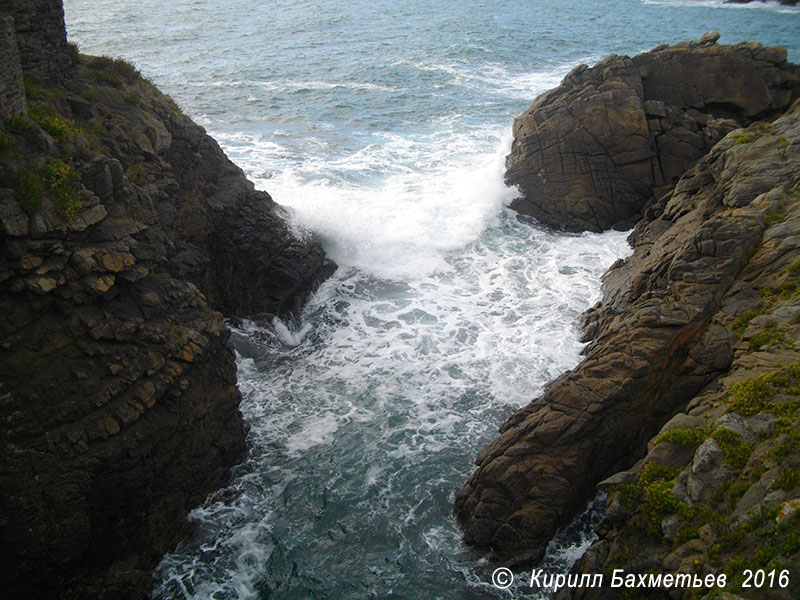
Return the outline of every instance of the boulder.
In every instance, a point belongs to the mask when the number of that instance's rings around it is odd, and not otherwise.
[[[629,229],[638,219],[647,202],[669,190],[689,167],[729,131],[786,110],[800,90],[800,70],[786,60],[786,50],[753,44],[717,45],[718,32],[709,32],[698,42],[686,42],[658,48],[634,57],[611,55],[593,67],[582,65],[572,70],[556,88],[538,97],[528,110],[514,121],[512,149],[506,160],[506,183],[519,188],[520,195],[510,206],[550,227],[572,231],[602,231],[611,228]]]

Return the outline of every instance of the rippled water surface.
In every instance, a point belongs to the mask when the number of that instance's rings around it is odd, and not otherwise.
[[[244,323],[234,334],[244,415],[251,426],[247,452],[229,484],[192,513],[198,532],[162,561],[155,585],[156,598],[451,599],[533,597],[538,594],[521,583],[505,593],[490,587],[490,570],[475,552],[463,546],[452,512],[453,497],[472,471],[472,462],[510,413],[536,396],[550,379],[579,362],[577,315],[599,298],[599,276],[616,258],[628,253],[624,233],[569,235],[552,233],[519,219],[504,206],[515,194],[502,183],[503,159],[509,148],[511,120],[541,92],[555,85],[576,63],[593,63],[611,52],[631,54],[719,29],[723,43],[755,40],[787,47],[791,60],[800,61],[800,10],[772,4],[726,5],[714,0],[498,1],[189,0],[159,1],[64,0],[68,33],[84,52],[129,58],[211,133],[257,185],[294,210],[293,225],[316,232],[340,268],[311,301],[300,322]],[[590,521],[582,518],[551,545],[549,568],[564,571],[590,537]]]

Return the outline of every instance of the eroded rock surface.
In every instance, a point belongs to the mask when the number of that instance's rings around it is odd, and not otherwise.
[[[152,568],[187,530],[186,512],[223,484],[228,471],[243,449],[246,430],[240,413],[234,356],[223,316],[263,316],[292,314],[333,267],[314,238],[293,233],[280,209],[265,192],[258,192],[206,133],[124,61],[74,55],[64,80],[34,79],[28,84],[27,115],[17,114],[0,125],[0,491],[0,587],[5,598],[148,598]]]
[[[709,151],[711,147],[729,131],[785,111],[797,95],[800,82],[798,67],[786,61],[786,50],[749,43],[718,45],[718,33],[710,32],[699,41],[660,47],[632,58],[612,55],[590,68],[581,64],[566,76],[560,86],[538,97],[528,110],[514,121],[512,150],[507,159],[506,183],[518,186],[521,194],[511,207],[555,228],[571,231],[602,231],[614,227],[628,229],[640,218],[643,207],[654,196],[659,197],[668,191],[692,164]]]
[[[651,206],[632,234],[633,255],[610,270],[604,278],[603,301],[584,315],[584,330],[591,341],[581,365],[555,380],[542,396],[507,420],[499,437],[477,459],[478,468],[456,499],[456,512],[469,543],[494,550],[495,558],[518,563],[539,560],[554,530],[593,495],[598,481],[630,466],[643,453],[648,440],[676,413],[685,410],[690,400],[729,371],[740,343],[733,324],[761,304],[759,288],[785,290],[786,304],[774,305],[784,316],[769,327],[782,339],[797,339],[796,310],[800,252],[800,107],[775,121],[732,131],[680,179],[669,197]],[[719,484],[698,464],[698,485]],[[714,448],[706,448],[706,464],[715,458]],[[692,461],[692,453],[673,460]],[[745,330],[745,341],[756,334]],[[697,489],[698,498],[707,492]]]

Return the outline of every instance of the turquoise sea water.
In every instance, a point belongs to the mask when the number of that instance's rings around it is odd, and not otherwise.
[[[316,231],[341,269],[316,293],[299,323],[244,324],[234,335],[245,416],[251,425],[247,451],[228,485],[191,514],[198,531],[163,561],[156,575],[155,598],[430,599],[540,597],[522,582],[506,592],[495,590],[479,553],[463,546],[452,512],[453,497],[472,471],[472,462],[510,413],[536,396],[550,379],[579,362],[577,315],[598,299],[600,274],[627,249],[624,233],[558,235],[520,221],[504,207],[515,193],[502,183],[503,157],[509,148],[511,119],[579,62],[593,63],[609,53],[631,54],[719,29],[724,43],[754,40],[786,46],[793,61],[800,60],[800,10],[772,4],[725,5],[715,0],[410,1],[184,0],[123,3],[106,0],[64,0],[69,37],[85,52],[126,57],[208,130],[259,187],[293,210],[293,226]],[[562,572],[590,539],[590,520],[582,519],[551,545],[549,568]]]

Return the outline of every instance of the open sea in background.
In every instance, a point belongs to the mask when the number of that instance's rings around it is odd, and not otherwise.
[[[599,299],[600,276],[614,260],[629,253],[624,233],[570,235],[550,232],[520,219],[504,206],[515,194],[502,181],[512,119],[580,62],[592,64],[610,53],[631,55],[718,29],[723,43],[754,41],[787,47],[790,60],[800,61],[800,9],[771,4],[726,5],[716,0],[471,0],[426,2],[419,0],[138,0],[64,0],[68,35],[86,53],[128,58],[209,132],[256,184],[292,210],[294,225],[317,233],[340,270],[314,295],[299,323],[246,324],[234,333],[244,414],[251,427],[247,451],[228,485],[191,514],[198,531],[163,560],[156,574],[155,599],[419,599],[540,598],[547,593],[527,587],[530,571],[508,591],[496,590],[479,553],[464,546],[452,512],[453,498],[473,470],[473,461],[508,416],[535,397],[548,381],[579,362],[577,316]],[[583,516],[551,543],[547,569],[563,573],[591,540],[591,516]]]

